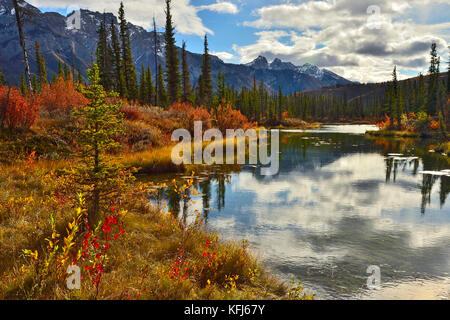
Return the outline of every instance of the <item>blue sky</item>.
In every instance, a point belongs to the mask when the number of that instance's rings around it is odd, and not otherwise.
[[[347,78],[363,82],[389,80],[394,64],[398,67],[400,78],[410,77],[427,70],[429,48],[432,41],[437,42],[440,53],[447,62],[450,28],[450,0],[297,0],[173,0],[173,15],[177,31],[177,42],[186,41],[188,50],[199,53],[203,52],[203,34],[208,33],[210,51],[227,62],[238,63],[250,62],[259,55],[265,55],[270,62],[276,57],[299,65],[309,62],[331,70]],[[164,0],[124,0],[127,17],[133,23],[148,28],[154,14],[160,27],[164,25]],[[120,0],[79,0],[75,3],[81,7],[99,11],[117,12]],[[67,6],[74,3],[68,0],[30,0],[31,3],[46,11],[58,11],[64,14]],[[368,13],[368,8],[371,13],[375,10],[380,13],[375,15]]]

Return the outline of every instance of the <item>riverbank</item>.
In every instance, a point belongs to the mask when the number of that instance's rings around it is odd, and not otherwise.
[[[98,289],[89,282],[89,275],[84,274],[81,290],[68,290],[65,285],[66,276],[65,271],[72,258],[67,259],[64,266],[57,267],[66,257],[58,250],[54,250],[56,242],[63,248],[69,236],[75,211],[84,210],[80,204],[69,180],[54,170],[59,167],[68,169],[69,163],[21,162],[14,165],[0,165],[0,299],[99,299],[285,299],[291,297],[289,287],[272,276],[250,252],[245,242],[224,241],[216,234],[204,226],[200,218],[191,226],[183,225],[177,217],[163,212],[160,208],[148,205],[148,197],[156,191],[150,185],[135,181],[123,197],[124,201],[117,219],[123,223],[124,234],[108,242],[99,235],[99,241],[111,246]],[[73,249],[77,248],[85,237],[86,233],[81,231],[73,240]],[[27,250],[32,253],[31,257],[23,254]],[[52,230],[52,220],[57,231]],[[49,246],[50,240],[54,246]]]

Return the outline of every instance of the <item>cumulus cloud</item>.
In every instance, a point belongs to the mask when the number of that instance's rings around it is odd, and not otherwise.
[[[223,52],[225,51],[219,52],[212,51],[211,54],[212,55],[219,57],[220,59],[225,61],[230,60],[234,58],[234,55],[228,52]]]
[[[200,6],[197,7],[198,11],[203,10],[208,10],[217,12],[221,13],[236,14],[239,12],[238,7],[233,3],[224,1],[220,1],[218,0],[216,3],[208,5],[204,5]]]
[[[307,1],[299,4],[289,3],[261,7],[253,12],[257,18],[252,21],[245,21],[243,25],[259,29],[255,34],[259,37],[256,42],[247,46],[234,47],[242,62],[248,62],[260,55],[283,58],[297,64],[308,62],[324,67],[351,79],[363,82],[389,80],[394,63],[399,63],[400,78],[404,78],[411,71],[421,72],[426,69],[426,56],[432,42],[437,42],[441,54],[445,54],[449,39],[450,22],[435,24],[418,24],[408,17],[419,6],[423,6],[424,1],[412,0],[362,0],[358,1],[344,0],[323,1]],[[432,7],[438,3],[444,3],[450,8],[450,0],[425,0],[427,6]]]
[[[189,0],[177,0],[172,2],[172,13],[174,22],[177,32],[184,34],[192,34],[201,36],[207,33],[213,34],[213,31],[206,27],[197,13],[201,10],[209,10],[222,13],[230,13],[234,14],[238,12],[237,6],[230,2],[220,1],[213,4],[197,7],[191,4]],[[129,21],[145,28],[152,28],[152,17],[155,16],[156,20],[158,26],[163,27],[165,22],[165,5],[164,1],[158,0],[137,0],[135,1],[124,1],[126,16]],[[79,7],[101,12],[105,11],[117,14],[121,0],[99,0],[95,1],[87,0],[78,0],[76,3]],[[59,9],[64,9],[74,4],[72,0],[29,0],[31,4],[38,7],[43,7]]]

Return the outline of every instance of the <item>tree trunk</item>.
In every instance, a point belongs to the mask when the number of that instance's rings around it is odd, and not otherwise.
[[[18,4],[18,0],[13,0],[14,7],[17,23],[18,30],[20,41],[21,46],[23,51],[25,68],[25,74],[26,78],[27,86],[30,92],[32,91],[32,84],[31,80],[30,67],[25,42],[25,38],[23,32],[23,24],[22,19],[20,16],[21,8]]]

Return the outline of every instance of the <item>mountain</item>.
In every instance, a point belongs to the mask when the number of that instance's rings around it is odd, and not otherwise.
[[[32,72],[36,72],[36,64],[34,52],[34,42],[38,41],[47,63],[49,78],[58,72],[58,60],[78,69],[85,75],[86,71],[95,60],[96,55],[97,31],[105,14],[81,9],[81,24],[80,29],[74,28],[68,23],[69,19],[59,13],[51,12],[43,12],[24,1],[19,0],[19,4],[29,12],[24,28]],[[212,73],[215,78],[220,70],[225,76],[228,84],[238,89],[245,86],[252,88],[254,76],[258,82],[263,80],[267,87],[277,91],[280,85],[285,94],[300,91],[352,84],[352,82],[337,75],[328,70],[309,64],[299,66],[276,59],[269,64],[266,58],[260,56],[252,62],[247,64],[236,64],[226,63],[215,56],[211,56]],[[0,0],[0,68],[10,83],[15,84],[19,83],[23,67],[23,58],[16,25],[12,0]],[[130,23],[129,24],[132,51],[138,73],[141,69],[141,65],[148,66],[155,72],[153,48],[154,47],[153,32],[148,32],[143,28]],[[187,59],[191,74],[192,82],[196,84],[201,71],[202,54],[187,52]],[[160,63],[165,63],[163,51],[164,43],[164,36],[162,32],[157,34],[160,50],[158,54]],[[106,18],[109,24],[112,20],[118,29],[117,19],[112,13],[106,13]]]

